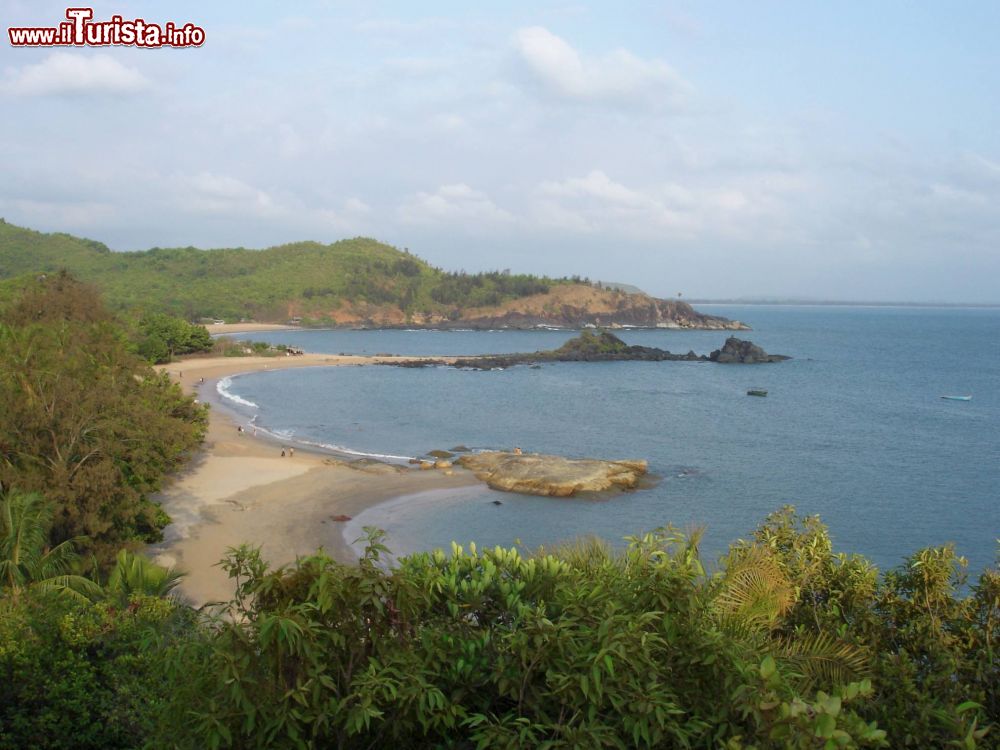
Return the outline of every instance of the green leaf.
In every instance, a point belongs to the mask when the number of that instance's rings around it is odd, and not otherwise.
[[[762,660],[760,667],[760,674],[763,679],[768,680],[774,675],[777,669],[776,663],[772,656],[768,655]]]

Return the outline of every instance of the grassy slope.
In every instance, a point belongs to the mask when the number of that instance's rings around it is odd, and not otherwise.
[[[110,252],[103,244],[63,234],[46,234],[0,222],[0,280],[65,268],[83,280],[97,284],[115,308],[146,307],[193,319],[204,316],[237,319],[243,317],[278,320],[288,316],[292,302],[309,316],[334,309],[343,301],[397,306],[407,312],[444,312],[451,309],[493,304],[545,290],[554,282],[525,276],[484,275],[459,277],[442,272],[414,256],[368,238],[357,238],[326,245],[306,241],[256,251],[239,248],[202,251],[194,248],[162,249],[125,253]]]

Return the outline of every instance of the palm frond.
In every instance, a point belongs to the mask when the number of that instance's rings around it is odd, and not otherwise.
[[[870,665],[869,655],[864,649],[841,640],[827,633],[811,633],[775,639],[774,655],[788,663],[802,678],[800,687],[804,692],[817,687],[832,687],[857,681],[869,675]]]
[[[713,600],[713,606],[721,626],[738,624],[751,630],[771,630],[780,617],[788,611],[794,602],[794,590],[771,551],[766,547],[755,545],[737,550],[730,554]]]
[[[81,602],[91,602],[99,600],[104,593],[101,587],[93,581],[85,577],[76,575],[61,575],[34,582],[31,589],[41,594],[52,593],[71,598]]]

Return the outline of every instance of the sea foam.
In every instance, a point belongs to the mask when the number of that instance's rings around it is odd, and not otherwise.
[[[220,396],[228,400],[250,408],[257,409],[259,408],[257,404],[230,392],[229,389],[232,384],[232,377],[224,377],[217,382],[216,389]]]

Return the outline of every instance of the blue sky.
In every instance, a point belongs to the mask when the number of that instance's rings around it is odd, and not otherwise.
[[[1000,302],[1000,44],[1000,3],[807,2],[505,3],[306,3],[99,2],[94,15],[196,23],[206,29],[207,43],[199,49],[0,49],[0,146],[4,159],[0,214],[13,223],[91,236],[121,250],[175,245],[260,247],[301,239],[328,241],[362,234],[393,243],[448,269],[502,268],[636,283],[654,294],[717,297],[766,295],[867,300]],[[67,6],[38,0],[2,0],[2,25],[55,25]]]

